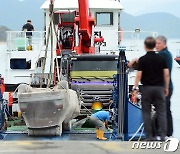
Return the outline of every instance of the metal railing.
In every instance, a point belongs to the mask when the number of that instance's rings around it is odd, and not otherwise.
[[[117,41],[120,41],[119,48],[122,49],[120,48],[125,48],[127,52],[128,51],[137,51],[145,49],[144,48],[144,46],[143,42],[145,39],[145,38],[149,36],[156,37],[158,36],[158,32],[147,31],[143,31],[137,28],[133,31],[118,31],[120,40]]]
[[[32,32],[32,36],[31,37],[27,36],[27,33],[27,32],[22,31],[7,31],[7,51],[11,52],[12,51],[26,51],[28,46],[30,45],[29,43],[29,39],[31,39],[33,50],[37,49],[38,50],[42,48],[44,46],[46,38],[45,37],[45,31],[28,31],[28,32]]]

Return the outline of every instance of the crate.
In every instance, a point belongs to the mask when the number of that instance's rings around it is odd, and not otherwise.
[[[28,43],[28,39],[23,37],[18,37],[20,38],[16,38],[16,47],[18,51],[25,51],[27,48]]]

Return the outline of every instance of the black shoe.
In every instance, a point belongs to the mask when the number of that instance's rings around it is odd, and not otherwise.
[[[146,138],[145,141],[153,141],[152,138]]]
[[[151,138],[146,138],[145,141],[161,141],[156,138],[158,137],[153,137]]]
[[[161,140],[159,140],[163,142],[168,138],[166,136],[164,137],[165,136],[161,137]]]

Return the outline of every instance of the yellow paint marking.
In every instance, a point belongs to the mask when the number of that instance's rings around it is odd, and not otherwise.
[[[84,77],[93,78],[92,76],[104,78],[103,77],[105,78],[110,77],[112,78],[114,74],[117,74],[117,71],[71,71],[70,75],[71,75],[72,78],[80,78],[80,76]]]
[[[33,145],[32,142],[28,141],[19,141],[15,143],[18,145],[29,145],[29,146]]]
[[[121,144],[117,142],[108,142],[106,143],[99,143],[95,144],[97,145],[105,150],[117,152],[118,150],[119,152],[126,151],[126,152],[129,151],[134,152],[138,152],[138,150],[134,149],[132,149],[132,144],[130,143],[124,142],[126,143],[121,143]]]

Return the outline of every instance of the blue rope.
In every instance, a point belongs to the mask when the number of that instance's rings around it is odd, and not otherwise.
[[[116,140],[118,137],[117,126],[118,128],[117,117],[117,111],[118,97],[118,89],[117,76],[119,75],[115,74],[117,75],[114,75],[113,86],[114,87],[113,90],[113,110],[114,108],[113,118],[112,129],[113,127],[112,135],[109,137],[113,140]]]

